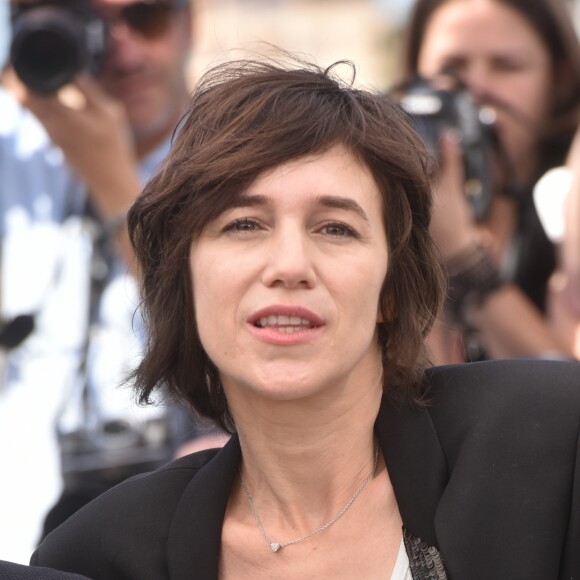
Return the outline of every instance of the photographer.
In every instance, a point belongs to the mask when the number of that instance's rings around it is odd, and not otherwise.
[[[525,357],[570,357],[571,351],[550,325],[545,313],[547,285],[555,266],[555,250],[545,235],[535,210],[532,193],[536,181],[548,168],[561,164],[567,153],[577,122],[576,110],[580,97],[580,49],[564,4],[554,0],[417,0],[407,30],[404,58],[404,78],[420,75],[435,87],[452,92],[458,87],[465,87],[476,104],[494,118],[493,127],[494,140],[487,174],[491,177],[490,199],[484,216],[475,216],[466,194],[461,134],[453,130],[441,132],[438,143],[440,174],[432,231],[450,275],[450,292],[446,315],[431,338],[438,363],[466,359]],[[457,329],[466,352],[450,347],[449,336]]]
[[[0,173],[3,182],[0,210],[2,241],[2,317],[8,320],[22,313],[34,319],[34,332],[9,353],[0,396],[0,423],[12,425],[11,455],[19,460],[18,469],[3,465],[2,513],[14,513],[18,521],[2,518],[2,531],[26,553],[41,534],[27,513],[40,518],[54,498],[54,455],[61,454],[65,486],[62,496],[46,522],[45,532],[109,486],[135,472],[169,460],[181,435],[173,431],[172,406],[159,405],[151,411],[137,409],[127,389],[119,386],[138,358],[146,335],[135,312],[138,303],[130,270],[132,258],[125,232],[124,214],[169,149],[171,135],[183,112],[188,93],[185,69],[191,45],[189,0],[73,0],[13,2],[13,32],[22,33],[22,19],[48,8],[59,11],[50,22],[94,41],[95,22],[104,30],[102,52],[89,55],[90,65],[75,71],[65,91],[43,83],[52,77],[26,76],[26,65],[34,70],[35,60],[26,62],[26,53],[14,34],[10,67],[4,74],[4,89],[0,91]],[[48,45],[31,53],[46,58],[35,71],[46,74],[56,67]],[[57,418],[61,445],[57,452],[49,444]],[[40,478],[43,485],[32,488],[32,482]]]

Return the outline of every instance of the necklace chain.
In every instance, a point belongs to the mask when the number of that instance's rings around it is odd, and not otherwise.
[[[254,506],[253,497],[246,484],[240,468],[239,472],[241,485],[247,497],[250,508],[261,533],[270,546],[273,553],[277,552],[282,548],[295,544],[321,533],[330,527],[342,517],[370,482],[375,474],[378,462],[379,447],[377,442],[374,455],[374,462],[372,470],[355,492],[343,508],[329,521],[314,531],[289,541],[283,543],[279,542],[274,542],[268,535],[265,530],[261,520]]]

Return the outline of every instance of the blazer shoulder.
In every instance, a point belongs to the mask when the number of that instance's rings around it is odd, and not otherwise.
[[[537,360],[504,360],[435,368],[426,373],[427,415],[442,454],[446,474],[443,485],[437,492],[435,523],[437,538],[451,576],[462,578],[472,577],[473,570],[486,570],[485,578],[577,578],[570,570],[579,570],[578,549],[580,534],[578,474],[580,413],[580,363]]]
[[[132,477],[99,496],[82,508],[46,537],[31,558],[31,564],[38,566],[44,566],[85,574],[91,577],[97,572],[99,578],[116,577],[115,566],[132,561],[138,567],[144,553],[148,553],[147,565],[149,569],[139,577],[148,578],[156,560],[163,566],[160,551],[166,540],[175,511],[188,485],[194,480],[201,469],[210,462],[219,450],[213,449],[198,452],[175,460],[153,471]]]
[[[573,457],[577,445],[580,423],[580,363],[572,362],[535,360],[498,360],[439,367],[429,370],[426,375],[427,410],[448,458],[452,464],[460,452],[473,447],[486,447],[492,454],[499,450],[514,457],[543,452],[546,465],[560,457],[564,446]]]
[[[464,405],[468,407],[477,407],[480,411],[488,406],[498,409],[500,403],[504,405],[526,407],[546,404],[555,405],[574,413],[580,413],[580,363],[572,361],[525,359],[509,359],[477,362],[435,367],[427,370],[425,380],[425,391],[428,402],[432,401],[434,405]]]

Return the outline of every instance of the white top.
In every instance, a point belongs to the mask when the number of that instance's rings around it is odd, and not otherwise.
[[[400,545],[398,554],[396,562],[390,580],[413,580],[410,569],[410,565],[407,553],[406,552],[403,539]]]

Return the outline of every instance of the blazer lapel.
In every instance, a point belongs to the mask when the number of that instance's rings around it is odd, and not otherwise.
[[[439,548],[434,526],[435,514],[449,477],[445,458],[434,427],[428,412],[407,404],[398,404],[384,396],[375,425],[375,430],[379,439],[404,526],[411,534],[431,546]]]
[[[230,490],[240,462],[240,449],[238,436],[234,434],[222,450],[198,472],[186,489],[177,507],[167,540],[167,559],[169,567],[169,576],[171,580],[216,580],[218,576],[218,569],[222,527]]]
[[[406,532],[430,546],[439,548],[434,528],[435,513],[448,478],[447,468],[441,447],[428,413],[408,405],[398,405],[384,397],[380,408],[375,427],[387,466]],[[224,448],[197,473],[185,490],[177,507],[167,540],[167,551],[170,580],[215,580],[218,576],[219,553],[223,521],[231,487],[237,472],[240,460],[239,438],[234,434]]]

